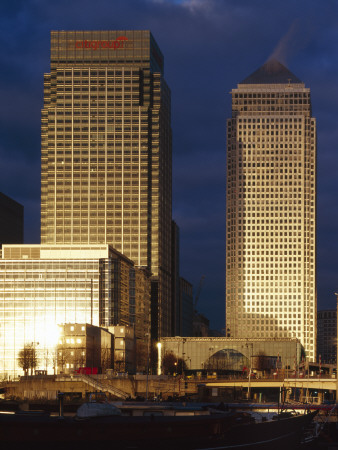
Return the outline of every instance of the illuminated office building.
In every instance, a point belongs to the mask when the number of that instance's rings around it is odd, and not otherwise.
[[[114,349],[114,336],[108,330],[88,324],[70,323],[59,325],[59,331],[58,343],[54,351],[54,363],[58,372],[71,374],[75,371],[84,373],[88,371],[95,374],[99,368],[104,372],[112,368]]]
[[[227,162],[226,293],[226,331],[228,337],[281,338],[298,338],[304,346],[310,360],[315,360],[316,352],[316,124],[311,112],[310,89],[284,66],[275,60],[270,60],[231,91],[232,97],[232,118],[228,120]]]
[[[131,326],[141,346],[145,347],[147,342],[146,332],[150,330],[150,278],[147,270],[135,267],[133,262],[108,245],[3,245],[2,260],[0,257],[0,375],[15,376],[21,373],[18,363],[18,353],[28,344],[33,344],[38,353],[39,361],[38,369],[44,369],[50,373],[57,370],[53,358],[59,338],[60,326],[67,324],[86,324],[107,329],[114,326]]]
[[[171,327],[171,147],[170,91],[163,77],[163,55],[149,31],[52,31],[51,36],[51,68],[44,81],[44,106],[42,112],[41,228],[41,243],[57,245],[109,244],[128,257],[138,266],[148,268],[152,274],[152,320],[155,336],[170,335]]]

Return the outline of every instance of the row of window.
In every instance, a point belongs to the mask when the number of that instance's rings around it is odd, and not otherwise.
[[[281,99],[286,98],[284,99],[299,98],[306,99],[310,98],[310,93],[308,92],[274,92],[276,93],[271,92],[251,93],[242,93],[234,92],[233,90],[233,94],[234,98],[270,98],[275,99],[273,98]],[[270,119],[270,120],[274,120],[275,119]],[[265,119],[267,120],[269,121],[269,119]],[[300,120],[302,119],[297,119]]]

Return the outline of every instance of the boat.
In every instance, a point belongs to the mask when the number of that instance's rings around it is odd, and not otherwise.
[[[58,417],[42,412],[22,412],[0,414],[0,439],[6,450],[27,447],[37,449],[81,449],[94,446],[104,446],[116,450],[136,449],[141,450],[163,449],[188,450],[232,450],[239,449],[244,450],[283,449],[298,449],[302,440],[303,431],[313,420],[316,411],[292,416],[277,416],[272,420],[256,422],[248,412],[238,411],[220,411],[203,414],[183,415],[181,409],[179,415],[157,414],[144,404],[144,415],[123,415],[121,410],[114,405],[104,401],[91,401],[82,405],[75,416],[66,416],[62,414],[62,404]]]

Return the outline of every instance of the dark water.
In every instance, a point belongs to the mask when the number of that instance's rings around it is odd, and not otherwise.
[[[304,446],[302,446],[300,450],[338,450],[338,441],[334,442],[329,442],[320,440],[314,443]]]
[[[304,447],[307,450],[338,450],[338,429],[336,423],[329,423],[331,424],[326,424],[316,441]]]

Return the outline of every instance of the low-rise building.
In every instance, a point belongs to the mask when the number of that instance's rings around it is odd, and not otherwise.
[[[299,364],[304,356],[304,351],[303,347],[298,339],[283,339],[279,338],[271,339],[253,339],[217,337],[177,337],[171,338],[161,338],[162,358],[168,353],[174,355],[177,360],[183,359],[187,370],[196,371],[232,373],[233,372],[240,372],[256,368],[258,361],[262,362],[263,360],[276,361],[276,369],[283,370],[286,376],[295,373],[299,370]]]
[[[113,367],[114,340],[113,336],[108,330],[88,324],[68,323],[60,326],[60,334],[56,354],[57,373],[71,373],[75,372],[94,373],[103,372]]]
[[[114,371],[120,373],[122,372],[133,373],[137,370],[136,349],[136,338],[133,326],[114,326],[113,327],[109,327],[109,331],[114,335],[114,353],[113,355]],[[146,362],[146,354],[142,361],[144,366]],[[138,363],[141,365],[141,362]]]

